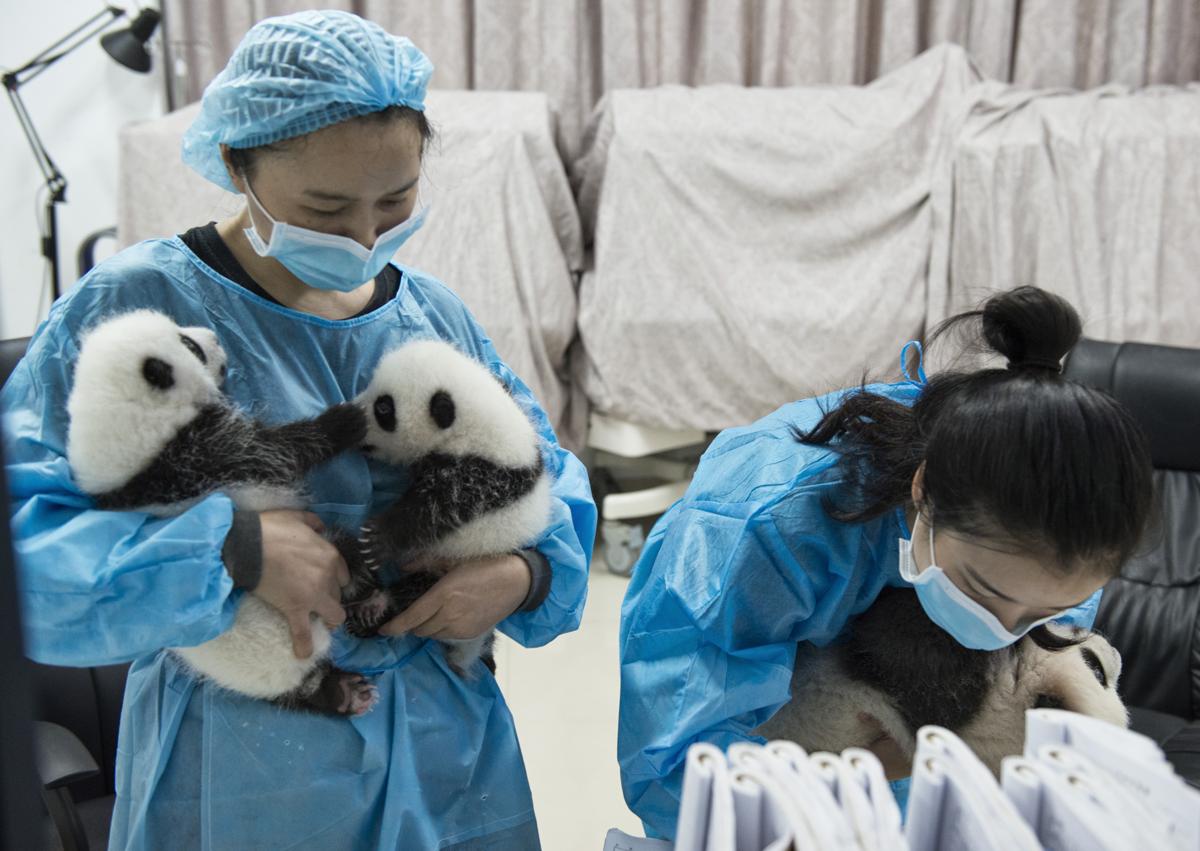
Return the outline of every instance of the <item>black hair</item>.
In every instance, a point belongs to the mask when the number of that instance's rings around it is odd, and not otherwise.
[[[363,114],[346,120],[380,124],[395,121],[408,123],[415,127],[421,139],[420,152],[423,157],[429,145],[435,137],[435,131],[424,111],[416,110],[404,105],[393,105],[380,110]],[[249,148],[230,148],[228,152],[230,164],[240,174],[252,178],[257,161],[264,153],[278,153],[285,152],[301,142],[306,137],[299,136]]]
[[[1059,363],[1080,338],[1081,324],[1075,309],[1064,299],[1040,289],[1026,286],[994,295],[979,309],[950,318],[935,329],[931,343],[952,330],[968,330],[1008,361],[1007,367],[939,373],[929,380],[912,407],[860,388],[847,396],[809,431],[796,429],[797,440],[807,445],[826,445],[840,453],[839,467],[845,483],[825,507],[830,516],[845,522],[864,521],[909,503],[914,476],[924,464],[921,509],[933,525],[1012,546],[1015,551],[1050,555],[1061,574],[1085,572],[1110,578],[1137,548],[1152,507],[1152,469],[1147,440],[1132,416],[1109,394],[1061,377]]]

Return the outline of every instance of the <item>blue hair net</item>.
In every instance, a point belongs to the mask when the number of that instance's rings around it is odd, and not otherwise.
[[[376,24],[342,11],[310,11],[262,20],[247,32],[226,66],[204,91],[199,115],[183,136],[182,160],[208,180],[236,193],[221,158],[220,144],[235,148],[250,148],[301,135],[350,118],[400,104],[423,112],[426,87],[434,66],[407,38],[392,36]]]

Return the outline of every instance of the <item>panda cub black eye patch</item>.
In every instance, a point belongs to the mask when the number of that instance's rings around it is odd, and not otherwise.
[[[452,426],[456,417],[456,408],[453,399],[448,392],[439,390],[430,398],[430,415],[439,428],[445,430]]]
[[[185,334],[180,334],[180,339],[184,346],[192,352],[202,364],[207,364],[207,357],[201,346],[194,340]]]
[[[373,411],[376,421],[381,428],[386,431],[391,432],[395,431],[397,425],[394,402],[393,398],[387,394],[377,397],[373,405]]]
[[[161,390],[167,390],[175,384],[172,365],[156,357],[149,357],[144,360],[142,368],[143,377],[152,386]]]

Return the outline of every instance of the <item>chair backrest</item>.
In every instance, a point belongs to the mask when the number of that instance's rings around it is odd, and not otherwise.
[[[1155,469],[1200,472],[1200,443],[1196,429],[1200,422],[1200,349],[1137,343],[1112,343],[1084,339],[1079,342],[1068,357],[1065,369],[1066,377],[1105,390],[1125,405],[1141,424],[1149,439]]]
[[[1107,391],[1128,408],[1148,435],[1154,465],[1158,516],[1149,530],[1144,548],[1106,588],[1096,623],[1122,654],[1124,665],[1120,690],[1128,705],[1160,710],[1191,720],[1200,717],[1200,532],[1196,529],[1200,514],[1200,349],[1132,343],[1121,344],[1082,340],[1067,359],[1065,376]]]
[[[29,338],[17,338],[6,340],[0,340],[0,384],[7,382],[9,376],[24,355],[29,342]]]
[[[102,778],[81,782],[72,789],[75,799],[80,800],[113,794],[117,732],[128,664],[89,668],[73,668],[31,664],[30,680],[33,691],[34,718],[57,723],[72,731],[89,750],[103,770]],[[0,383],[5,382],[24,354],[29,339],[0,340]]]

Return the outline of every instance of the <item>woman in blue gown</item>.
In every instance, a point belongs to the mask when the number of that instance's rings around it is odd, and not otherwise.
[[[110,849],[527,849],[539,847],[532,802],[512,718],[492,675],[464,679],[451,672],[433,635],[464,638],[495,627],[526,646],[539,646],[580,624],[596,517],[583,467],[558,442],[528,388],[503,363],[458,297],[433,278],[386,262],[419,223],[418,177],[429,126],[422,109],[431,63],[409,42],[345,12],[310,12],[262,21],[252,29],[205,93],[199,115],[184,139],[184,160],[204,176],[247,197],[247,207],[231,219],[130,247],[99,266],[51,310],[2,394],[28,653],[41,663],[87,666],[133,660],[125,694],[117,759],[117,795]],[[447,339],[488,366],[534,418],[553,483],[553,515],[542,535],[520,554],[460,565],[425,596],[418,621],[392,625],[406,634],[360,641],[335,633],[334,662],[372,676],[380,701],[369,714],[347,719],[297,713],[221,690],[190,675],[164,647],[199,644],[228,629],[241,594],[254,592],[289,612],[329,611],[329,580],[344,574],[344,563],[317,532],[324,525],[356,525],[403,493],[405,474],[348,452],[310,474],[311,512],[265,512],[249,518],[220,493],[171,518],[96,510],[72,479],[65,454],[66,408],[81,333],[107,315],[146,306],[167,313],[181,326],[211,326],[228,354],[227,394],[238,404],[277,424],[306,417],[360,394],[382,354],[412,338]],[[305,655],[308,637],[298,634],[296,652]]]
[[[656,523],[637,565],[622,609],[619,759],[626,801],[652,836],[674,836],[686,749],[700,740],[725,748],[735,742],[764,740],[753,732],[789,700],[797,642],[830,643],[889,586],[914,587],[925,613],[965,647],[998,650],[1051,618],[1090,627],[1104,583],[1116,573],[1138,543],[1151,503],[1151,465],[1144,437],[1132,417],[1109,396],[1061,377],[1061,360],[1080,336],[1080,319],[1069,303],[1040,289],[1022,287],[991,298],[983,308],[950,321],[949,329],[978,324],[987,347],[1007,361],[1006,366],[863,387],[789,404],[750,426],[723,431],[706,451],[686,495]],[[894,761],[899,749],[883,738],[875,746],[901,796],[907,767]]]

